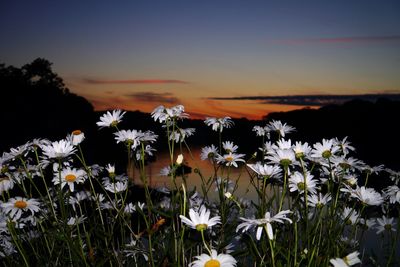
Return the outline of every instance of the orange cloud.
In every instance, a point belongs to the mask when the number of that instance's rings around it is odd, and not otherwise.
[[[380,93],[382,94],[360,94],[338,95],[295,95],[273,96],[251,96],[229,97],[213,97],[208,99],[215,100],[231,100],[241,101],[245,100],[254,101],[259,103],[270,104],[292,105],[299,106],[319,106],[333,104],[338,104],[355,99],[360,99],[368,101],[375,101],[380,98],[386,98],[394,100],[400,100],[400,93],[386,94]]]
[[[124,80],[108,80],[90,79],[86,78],[81,80],[84,81],[82,82],[89,84],[100,84],[98,85],[105,84],[189,84],[190,82],[180,80],[170,79],[144,79]]]
[[[173,95],[174,94],[168,92],[164,93],[146,92],[136,92],[138,93],[134,93],[125,95],[126,96],[132,98],[137,101],[145,102],[149,102],[164,103],[175,104],[179,102],[179,99]]]

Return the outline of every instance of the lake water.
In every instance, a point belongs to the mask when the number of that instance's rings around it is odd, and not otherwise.
[[[214,171],[212,163],[207,160],[203,161],[200,157],[201,149],[194,149],[192,152],[193,159],[189,154],[184,154],[184,163],[192,168],[192,172],[188,174],[187,185],[189,190],[196,187],[197,191],[200,191],[202,182],[199,174],[194,172],[195,169],[199,169],[206,180],[214,175]],[[151,188],[163,187],[172,188],[172,183],[170,177],[162,176],[160,174],[160,170],[170,164],[170,158],[168,153],[163,153],[157,156],[157,160],[148,164],[146,167],[146,174]],[[245,166],[242,162],[239,168],[231,167],[229,171],[229,176],[230,180],[238,183],[238,187],[234,196],[248,198],[254,200],[256,197],[254,189],[250,183],[250,178]],[[141,185],[140,174],[138,169],[135,169],[132,176],[135,184]],[[228,174],[228,168],[224,168],[219,170],[218,174],[223,178],[226,178]],[[176,181],[178,185],[182,182],[179,176]],[[212,193],[214,191],[215,186],[212,186]]]
[[[202,181],[198,173],[193,172],[195,168],[199,169],[205,179],[213,176],[214,172],[213,165],[208,161],[202,161],[200,158],[201,149],[194,149],[192,152],[193,157],[192,159],[188,153],[184,155],[184,163],[192,168],[192,172],[188,174],[187,184],[189,190],[195,187],[200,193]],[[163,153],[157,156],[157,160],[148,164],[146,167],[146,173],[149,183],[152,188],[163,187],[172,188],[172,183],[170,177],[162,176],[160,174],[160,170],[170,164],[169,154]],[[251,184],[249,175],[243,162],[238,168],[231,167],[229,177],[232,181],[237,181],[238,187],[234,195],[238,198],[246,198],[255,201],[258,199],[256,195],[255,190]],[[384,252],[382,236],[377,236],[374,229],[366,231],[360,250],[361,254],[365,251],[368,255],[372,252],[377,256],[378,262],[384,262]],[[135,169],[131,176],[135,184],[141,185],[140,175],[139,170]],[[214,190],[214,184],[211,188],[209,197],[212,199],[218,196]],[[400,255],[400,240],[398,240],[396,251],[395,258]],[[227,168],[224,168],[223,178],[227,178]],[[178,177],[176,181],[178,185],[181,183],[181,178]],[[388,235],[385,233],[385,239],[387,242]],[[370,266],[364,264],[362,266]]]

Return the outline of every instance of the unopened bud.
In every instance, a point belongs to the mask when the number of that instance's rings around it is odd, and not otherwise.
[[[224,194],[226,198],[231,199],[233,197],[231,193],[229,192],[227,192]]]
[[[183,155],[181,154],[179,154],[176,161],[177,164],[180,165],[183,163]]]

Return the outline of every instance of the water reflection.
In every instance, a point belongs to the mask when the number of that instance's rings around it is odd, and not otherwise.
[[[187,153],[184,153],[184,160],[185,164],[191,167],[192,171],[188,174],[187,183],[189,191],[194,188],[200,192],[202,183],[200,175],[195,169],[199,170],[201,174],[206,180],[214,176],[214,168],[211,162],[207,160],[203,161],[200,157],[201,151],[200,147],[191,151],[191,154]],[[238,185],[234,195],[238,197],[248,198],[254,200],[256,199],[255,191],[250,183],[250,177],[244,164],[240,164],[239,168],[231,167],[232,168],[225,167],[219,169],[218,174],[221,178],[225,178],[229,177],[230,180]],[[148,164],[145,169],[146,174],[150,187],[154,188],[163,187],[171,188],[173,185],[170,177],[160,175],[160,170],[165,167],[170,165],[170,157],[168,153],[159,153],[157,156],[157,160]],[[142,185],[142,182],[140,178],[140,173],[138,169],[135,169],[132,174],[134,183],[138,185]],[[210,192],[212,197],[216,185],[212,185]],[[182,178],[178,177],[176,181],[178,185],[182,182]],[[176,155],[174,159],[178,158]]]
[[[214,177],[214,169],[212,163],[206,160],[204,161],[200,159],[201,148],[192,149],[192,156],[188,153],[184,153],[184,160],[185,164],[191,167],[192,171],[188,174],[187,183],[189,191],[194,188],[201,193],[201,186],[202,182],[199,174],[193,170],[199,169],[205,179],[209,179],[210,177]],[[250,176],[244,164],[242,164],[237,168],[231,167],[228,173],[228,168],[221,168],[218,172],[220,177],[225,178],[229,177],[232,182],[237,182],[238,186],[234,195],[238,198],[244,198],[258,202],[258,198],[252,184],[250,182]],[[386,232],[384,236],[377,236],[374,229],[369,229],[364,234],[363,238],[359,240],[360,244],[360,251],[375,255],[376,259],[378,263],[383,263],[388,255],[381,253],[388,248],[383,245],[388,243],[388,236]],[[159,153],[156,161],[149,163],[146,167],[146,175],[150,185],[153,188],[163,187],[172,188],[172,182],[170,177],[160,176],[160,170],[170,164],[170,158],[168,153]],[[133,182],[138,185],[142,185],[139,170],[135,169],[132,175]],[[208,196],[212,199],[217,198],[217,193],[214,191],[215,187],[215,182],[209,192]],[[400,255],[400,240],[397,240],[397,244],[395,252],[396,256]],[[182,181],[181,177],[177,177],[176,182],[179,186]],[[267,197],[273,195],[273,191],[267,190]],[[366,261],[370,261],[370,259],[363,259]],[[176,160],[177,154],[174,158]]]

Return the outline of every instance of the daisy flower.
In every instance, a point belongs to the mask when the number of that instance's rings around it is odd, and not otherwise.
[[[211,117],[207,117],[205,121],[204,122],[207,126],[211,126],[213,131],[222,132],[224,128],[229,128],[233,126],[234,124],[230,117],[219,118]]]
[[[109,111],[108,111],[100,117],[100,121],[96,123],[100,128],[109,127],[115,127],[121,122],[122,118],[126,112],[122,112],[121,110],[113,110],[112,113]]]
[[[168,166],[164,167],[160,170],[159,175],[162,176],[171,176],[172,172],[171,166]]]
[[[281,139],[276,142],[276,145],[273,145],[273,148],[276,149],[287,150],[292,149],[292,147],[291,140],[289,140]]]
[[[376,223],[376,218],[372,218],[366,219],[360,218],[360,224],[366,228],[364,229],[371,229],[375,227]]]
[[[14,187],[14,183],[13,179],[12,179],[7,175],[3,175],[1,176],[0,177],[0,194],[13,188]]]
[[[364,165],[366,165],[362,161],[351,157],[347,158],[343,157],[345,156],[341,156],[339,157],[334,157],[331,159],[332,163],[338,166],[344,170],[346,170],[354,168],[360,170],[362,170]]]
[[[87,199],[91,198],[91,192],[89,191],[78,191],[74,196],[70,196],[68,202],[72,207],[74,210],[75,212],[76,210],[76,205],[78,205],[83,201]]]
[[[222,142],[222,145],[224,149],[227,153],[235,153],[237,151],[238,147],[237,145],[234,145],[234,143],[230,141],[225,141],[227,142]]]
[[[203,206],[204,201],[205,201],[202,197],[198,192],[194,192],[194,193],[189,199],[189,203],[191,208],[195,211],[199,211]]]
[[[394,222],[394,218],[384,216],[381,218],[377,218],[376,220],[377,224],[375,227],[377,231],[376,234],[379,234],[385,231],[391,231],[395,232],[396,230],[396,223]]]
[[[217,160],[218,163],[225,163],[226,166],[231,166],[238,167],[237,161],[238,162],[245,162],[245,160],[241,158],[245,156],[245,154],[242,154],[230,153],[222,156],[220,155],[218,155]]]
[[[122,192],[126,190],[128,186],[128,183],[126,182],[118,182],[114,183],[106,184],[104,188],[108,191],[113,193],[117,193]]]
[[[272,225],[271,223],[275,222],[280,223],[284,223],[284,221],[289,221],[287,222],[292,223],[292,220],[288,218],[287,217],[288,214],[293,213],[289,210],[284,210],[286,211],[282,211],[275,215],[271,217],[271,216],[270,212],[266,212],[264,216],[264,218],[258,219],[249,219],[241,217],[239,218],[244,222],[238,225],[236,229],[236,233],[237,232],[241,229],[243,233],[244,232],[252,228],[253,227],[257,227],[256,240],[260,240],[262,232],[265,226],[269,240],[273,240],[274,238]]]
[[[267,156],[265,158],[269,160],[274,163],[279,164],[286,167],[290,165],[295,162],[295,155],[293,150],[289,150],[287,149],[283,150],[279,149],[277,150],[269,151]]]
[[[74,217],[70,217],[67,222],[67,223],[69,226],[76,225],[83,223],[87,218],[84,216],[79,216],[81,217],[76,216]]]
[[[189,114],[185,113],[184,110],[184,106],[182,105],[177,105],[170,108],[166,108],[165,111],[169,118],[181,119],[188,118],[189,116]]]
[[[8,226],[7,228],[8,218],[3,214],[5,213],[1,213],[0,216],[0,234],[4,232],[8,232]],[[0,202],[0,206],[1,204],[3,202]]]
[[[361,260],[358,258],[359,252],[356,251],[349,254],[343,258],[338,258],[330,259],[330,263],[335,267],[346,267],[353,266],[353,265],[361,263]]]
[[[295,155],[296,159],[303,159],[309,157],[311,151],[311,147],[309,146],[307,142],[303,143],[297,141],[293,148]]]
[[[246,165],[250,168],[260,176],[269,178],[281,176],[280,175],[282,171],[282,170],[279,166],[275,165],[262,164],[259,162],[255,163],[257,164],[248,164]]]
[[[58,173],[54,173],[54,177],[52,181],[55,185],[62,183],[61,184],[61,188],[62,188],[66,185],[68,185],[70,191],[73,192],[75,184],[83,183],[85,181],[86,177],[86,173],[84,170],[68,167],[64,169],[62,169],[60,174]]]
[[[22,214],[27,214],[25,213],[30,212],[31,215],[33,215],[40,210],[40,205],[39,201],[33,198],[29,199],[22,197],[14,197],[16,198],[11,198],[5,203],[1,203],[1,208],[3,209],[4,213],[9,215],[13,220],[17,220],[21,218]]]
[[[228,179],[224,179],[220,177],[218,177],[215,181],[215,187],[216,185],[215,191],[217,191],[221,188],[223,188],[225,193],[226,192],[233,191],[235,187],[235,183],[232,181]]]
[[[372,167],[364,163],[364,164],[361,169],[363,171],[368,174],[375,174],[377,175],[384,170],[385,170],[385,168],[383,164],[376,166],[374,166]]]
[[[4,258],[12,255],[17,253],[17,250],[13,242],[12,237],[7,235],[3,235],[0,241],[0,258]]]
[[[194,128],[187,128],[185,129],[180,129],[173,131],[170,135],[169,139],[175,141],[176,143],[183,142],[186,138],[191,136],[194,134],[195,130]]]
[[[133,130],[122,130],[115,133],[114,132],[116,142],[118,143],[123,142],[130,146],[132,146],[132,149],[136,149],[140,142],[140,137],[142,136],[142,132],[141,131]]]
[[[353,225],[359,222],[360,218],[360,214],[355,210],[348,207],[345,207],[342,214],[341,213],[341,218],[343,219],[346,224]]]
[[[70,141],[64,140],[59,140],[61,141],[56,141],[51,143],[51,144],[46,145],[42,145],[41,148],[45,156],[50,159],[60,159],[68,157],[76,151],[73,145]]]
[[[22,145],[15,148],[11,148],[10,150],[11,151],[7,153],[10,158],[16,158],[28,155],[29,149],[30,144],[28,143],[23,145]]]
[[[140,130],[140,134],[139,141],[142,142],[146,142],[153,143],[157,140],[158,136],[158,135],[153,132],[154,131],[147,130],[149,131],[141,132]]]
[[[340,140],[337,138],[334,139],[334,145],[338,146],[340,151],[343,155],[347,155],[350,151],[354,151],[355,149],[354,147],[349,144],[351,143],[347,141],[347,137],[348,139],[347,135],[343,140]]]
[[[7,172],[7,166],[8,166],[7,162],[13,159],[8,153],[3,152],[2,156],[0,158],[0,170],[2,173]]]
[[[184,113],[184,107],[183,105],[179,105],[169,108],[167,108],[162,105],[161,105],[157,107],[152,111],[151,116],[155,121],[160,121],[158,122],[163,123],[165,122],[170,123],[171,118],[172,119],[182,119],[187,118],[190,116],[186,113]]]
[[[252,131],[256,132],[256,135],[259,136],[267,136],[268,139],[269,137],[269,129],[266,125],[265,127],[259,126],[258,127],[257,125],[253,127]]]
[[[305,176],[301,173],[296,171],[296,172],[291,175],[289,179],[289,184],[290,192],[298,191],[299,193],[303,194],[306,190],[312,194],[316,194],[317,185],[316,181],[312,178],[315,177],[309,173],[311,172],[306,171]]]
[[[322,207],[327,205],[329,201],[331,201],[332,198],[330,194],[329,193],[324,195],[323,196],[320,192],[317,196],[317,194],[310,195],[308,198],[308,202],[309,206],[313,207],[322,208]]]
[[[316,158],[322,158],[327,159],[333,156],[339,149],[337,146],[334,146],[334,140],[332,139],[328,140],[323,138],[322,143],[317,142],[319,143],[314,144],[314,148],[311,153],[311,157]]]
[[[131,213],[136,212],[136,206],[132,203],[127,203],[126,205],[125,203],[124,212],[126,213],[133,214]]]
[[[153,152],[157,150],[153,148],[149,145],[146,145],[143,151],[145,158],[147,154],[147,156],[153,156]],[[136,159],[139,161],[140,160],[142,156],[142,152],[141,150],[137,150],[136,153]]]
[[[202,148],[201,150],[201,154],[200,156],[202,160],[211,159],[209,160],[214,160],[218,154],[218,149],[212,144],[211,146],[207,146]]]
[[[347,186],[346,187],[346,188],[339,189],[343,192],[347,192],[350,193],[350,196],[359,200],[362,204],[367,205],[371,205],[378,206],[383,203],[383,198],[380,193],[376,192],[373,188],[367,188],[363,186],[361,187],[357,186],[355,190]]]
[[[151,116],[154,120],[155,121],[159,120],[160,123],[162,123],[167,120],[167,115],[165,111],[166,108],[162,105],[161,105],[157,107],[152,111]]]
[[[140,201],[136,203],[136,208],[141,209],[139,210],[144,210],[145,206],[145,203],[141,203]]]
[[[282,124],[282,122],[273,120],[273,121],[268,124],[267,126],[270,131],[277,132],[281,137],[285,137],[285,135],[294,131],[295,131],[295,128],[286,124],[287,123]]]
[[[189,210],[189,215],[190,219],[180,214],[181,222],[189,226],[190,228],[195,229],[198,231],[202,231],[215,225],[220,223],[220,216],[217,216],[210,218],[210,212],[205,206],[201,206],[200,210],[201,211],[197,212],[192,209]]]
[[[85,136],[83,132],[79,130],[74,130],[67,138],[68,142],[69,141],[75,146],[79,145],[85,138]]]
[[[46,139],[36,138],[30,141],[30,145],[35,149],[42,146],[43,145],[48,145],[52,143],[48,140]]]
[[[124,175],[117,175],[119,176],[115,176],[113,180],[112,178],[112,182],[109,177],[107,177],[103,178],[102,184],[107,191],[114,193],[118,193],[126,190],[128,186],[128,177]]]
[[[235,267],[237,263],[237,262],[234,257],[228,254],[218,254],[216,250],[212,249],[211,251],[211,255],[205,254],[204,253],[199,256],[195,256],[196,260],[192,262],[189,266],[192,267],[220,267],[218,266],[225,267]]]
[[[125,244],[125,248],[127,248],[123,250],[123,253],[128,257],[134,258],[136,262],[136,255],[138,254],[144,258],[146,262],[147,260],[148,262],[148,255],[144,253],[144,250],[140,248],[139,243],[140,245],[140,241],[138,244],[136,240],[131,239],[130,243]]]
[[[394,183],[394,184],[398,185],[398,184],[400,180],[400,171],[398,172],[394,171],[390,169],[386,168],[385,171],[389,173],[389,177]]]
[[[115,165],[109,164],[107,164],[105,168],[107,171],[110,177],[115,177]]]
[[[389,202],[392,203],[392,204],[397,202],[400,203],[400,190],[398,186],[396,185],[391,185],[393,186],[389,186],[385,189],[384,190],[384,197],[387,199],[389,199]],[[0,193],[1,191],[1,185],[0,187]],[[1,181],[1,177],[0,179]]]
[[[343,183],[352,187],[357,185],[358,183],[358,177],[356,175],[352,174],[351,175],[347,175],[343,176]]]

